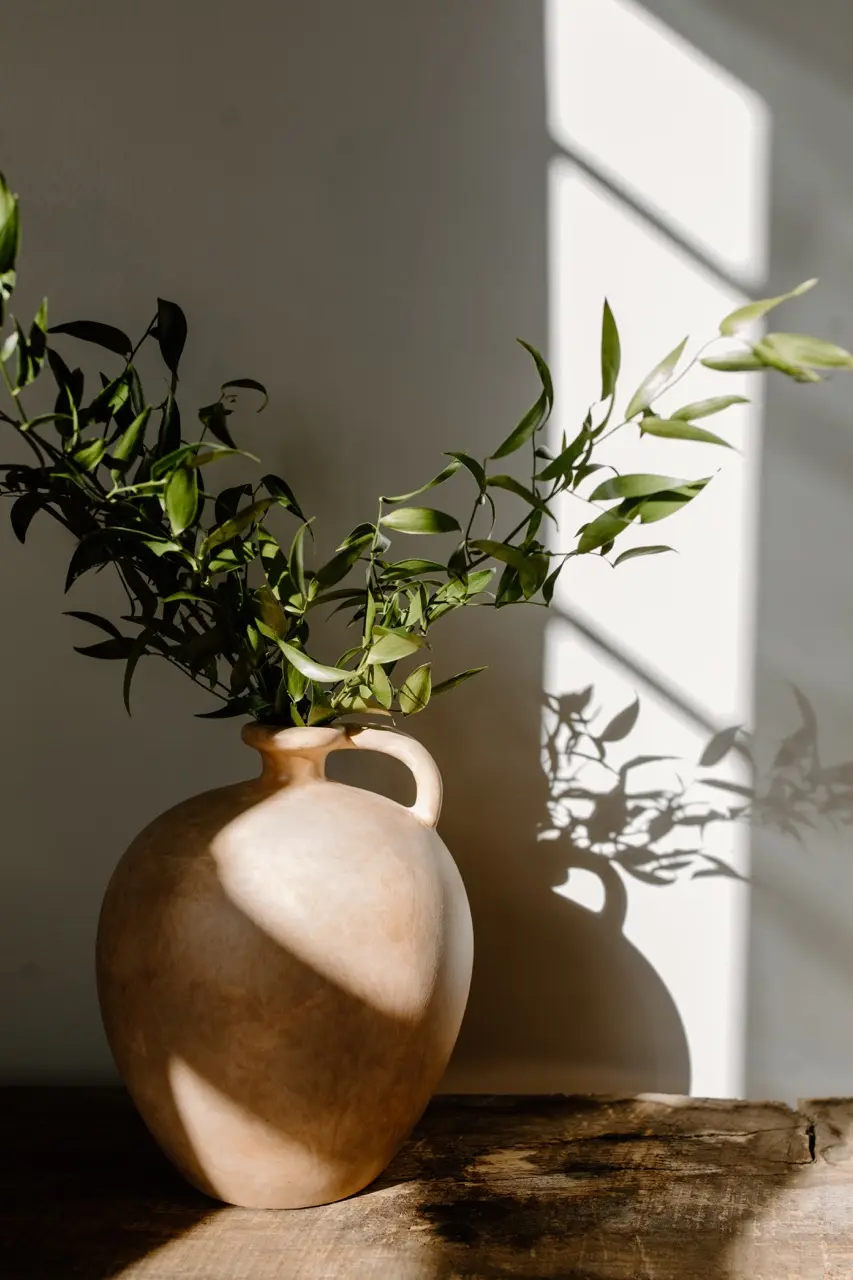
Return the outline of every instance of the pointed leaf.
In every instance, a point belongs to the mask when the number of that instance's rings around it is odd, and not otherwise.
[[[849,369],[853,368],[853,355],[839,346],[804,334],[786,333],[770,333],[755,346],[756,353],[763,357],[770,353],[783,362],[797,368],[826,368]]]
[[[660,554],[673,551],[673,548],[663,545],[650,545],[648,546],[641,546],[632,548],[623,552],[617,557],[613,563],[615,568],[629,560],[645,556]]]
[[[198,473],[193,467],[179,466],[172,473],[167,483],[164,498],[166,511],[172,534],[178,536],[193,525],[198,507]]]
[[[550,510],[544,500],[532,490],[510,475],[496,475],[488,478],[487,487],[496,487],[512,493],[521,498],[532,507],[540,511],[556,523],[556,518]]]
[[[383,709],[390,710],[393,703],[394,692],[389,679],[381,664],[373,664],[369,678],[369,687],[375,699]]]
[[[87,472],[91,472],[98,466],[106,451],[106,442],[101,438],[97,438],[81,448],[75,451],[72,457],[77,466]]]
[[[500,459],[513,453],[519,449],[542,427],[548,416],[549,406],[547,398],[544,393],[539,398],[523,417],[511,433],[491,456],[495,460]]]
[[[380,523],[386,527],[402,533],[411,534],[438,534],[460,530],[459,522],[453,517],[442,511],[427,507],[403,507],[382,516]]]
[[[145,433],[151,413],[151,407],[146,407],[134,420],[112,447],[110,451],[110,458],[120,462],[129,462],[133,460],[141,449]]]
[[[687,338],[685,338],[648,374],[632,397],[625,412],[626,421],[649,407],[655,398],[660,395],[672,377],[686,346]]]
[[[268,493],[281,505],[293,511],[300,520],[305,522],[306,518],[291,488],[282,478],[272,474],[265,474],[261,480],[261,484],[266,488]]]
[[[679,420],[692,421],[716,414],[734,405],[751,403],[748,398],[738,395],[723,396],[715,397],[688,404],[670,415],[671,419]]]
[[[755,301],[738,308],[725,317],[720,324],[719,331],[723,336],[732,336],[761,318],[781,303],[799,296],[810,290],[817,283],[817,279],[811,279],[804,282],[789,292],[772,298]]]
[[[642,419],[640,426],[641,433],[663,438],[671,438],[712,444],[728,448],[734,448],[729,442],[714,433],[685,421],[678,419],[663,419],[652,416]]]
[[[487,667],[483,666],[466,670],[452,677],[432,686],[431,692],[433,697],[449,691],[487,669]]]
[[[548,403],[549,410],[553,403],[554,397],[552,378],[548,365],[541,353],[530,344],[522,339],[517,339],[518,343],[526,350],[533,360],[538,372],[543,389],[543,393]]]
[[[603,309],[601,343],[601,400],[603,401],[611,397],[614,393],[621,365],[621,348],[618,330],[614,316],[607,300],[605,300]]]
[[[486,474],[483,465],[478,461],[464,452],[452,451],[446,455],[455,459],[471,473],[481,491],[486,487]]]
[[[94,344],[127,358],[132,353],[132,344],[129,338],[120,330],[113,326],[94,321],[84,321],[67,322],[67,323],[51,327],[50,334],[62,334],[73,337],[79,340]]]
[[[156,335],[163,360],[173,377],[177,376],[178,368],[186,340],[188,328],[186,318],[181,308],[173,302],[158,298],[157,302],[158,306],[156,325]]]
[[[394,663],[410,655],[423,647],[425,642],[423,638],[415,634],[402,634],[395,632],[389,632],[378,640],[368,652],[367,659],[368,664],[387,664]]]
[[[202,407],[198,412],[198,417],[208,431],[221,443],[231,448],[237,448],[226,422],[230,413],[221,400],[210,405]]]
[[[227,381],[220,387],[223,393],[232,388],[238,388],[251,389],[260,393],[263,398],[262,403],[257,412],[260,413],[266,408],[269,402],[269,395],[263,384],[251,378],[240,378]]]
[[[199,549],[199,555],[203,557],[216,547],[237,537],[262,517],[272,504],[273,499],[262,499],[251,504],[237,513],[234,517],[228,520],[210,533],[204,540]]]
[[[109,620],[93,612],[72,610],[73,611],[65,611],[65,616],[69,616],[95,626],[104,631],[113,638],[121,638],[121,634],[117,626]]]
[[[621,533],[630,526],[630,520],[622,517],[612,511],[608,511],[599,516],[585,527],[582,532],[579,540],[577,549],[580,554],[586,554],[606,545],[611,542]]]
[[[431,694],[431,664],[424,664],[410,674],[399,692],[399,704],[404,715],[413,715],[423,710],[428,704]]]
[[[384,497],[380,500],[389,504],[394,504],[407,501],[414,497],[431,489],[451,478],[460,468],[461,462],[455,459],[435,477],[427,483],[414,491],[390,497]]]
[[[734,353],[718,357],[707,357],[700,360],[701,365],[712,370],[723,372],[751,372],[764,370],[766,366],[764,362],[752,353]]]
[[[280,639],[276,642],[288,662],[309,680],[319,683],[337,683],[350,677],[353,673],[343,669],[326,666],[315,661],[301,650]]]
[[[20,244],[20,223],[17,197],[10,190],[1,172],[0,175],[0,276],[5,276],[14,271]]]
[[[10,511],[10,522],[16,538],[23,544],[30,524],[34,516],[45,504],[45,495],[33,492],[28,492],[15,500]]]
[[[590,498],[591,502],[623,498],[643,497],[666,491],[677,490],[691,482],[668,476],[652,474],[630,474],[610,478],[595,489]]]

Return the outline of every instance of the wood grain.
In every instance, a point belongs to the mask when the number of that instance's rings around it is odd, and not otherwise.
[[[365,1280],[472,1280],[491,1277],[583,1280],[851,1280],[853,1269],[853,1100],[803,1102],[797,1111],[776,1103],[717,1102],[673,1097],[633,1099],[465,1097],[437,1099],[384,1178],[351,1201],[296,1212],[243,1210],[219,1205],[184,1184],[157,1151],[123,1093],[116,1089],[5,1089],[0,1094],[0,1276],[4,1280],[174,1280]]]

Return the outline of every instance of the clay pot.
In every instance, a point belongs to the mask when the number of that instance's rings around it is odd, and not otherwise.
[[[435,830],[441,803],[441,776],[427,751],[409,736],[378,728],[266,728],[251,724],[242,737],[262,753],[262,776],[191,798],[152,822],[132,844],[112,876],[102,908],[97,945],[98,989],[106,1032],[123,1080],[155,1138],[189,1181],[210,1195],[242,1206],[283,1208],[316,1205],[349,1196],[370,1183],[389,1162],[422,1112],[444,1071],[457,1036],[468,995],[472,962],[471,920],[465,890],[453,860]],[[329,781],[324,764],[329,751],[355,747],[388,753],[406,762],[416,777],[418,798],[410,810],[377,794]]]

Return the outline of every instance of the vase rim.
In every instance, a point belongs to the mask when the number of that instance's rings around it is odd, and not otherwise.
[[[243,726],[241,733],[244,743],[260,751],[269,753],[313,751],[331,747],[343,737],[351,734],[361,726],[350,725],[302,726],[285,727],[258,723],[253,721]]]

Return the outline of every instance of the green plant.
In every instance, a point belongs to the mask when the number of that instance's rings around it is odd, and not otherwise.
[[[559,573],[571,557],[589,554],[607,557],[626,529],[666,519],[699,495],[710,480],[641,474],[621,475],[601,460],[601,445],[631,424],[643,434],[727,445],[696,422],[744,400],[730,394],[686,406],[664,417],[653,406],[697,361],[717,370],[774,369],[799,381],[819,381],[818,368],[853,368],[853,358],[836,346],[802,335],[774,334],[748,343],[740,331],[784,299],[778,298],[743,307],[725,319],[713,341],[680,369],[686,340],[657,365],[630,399],[623,417],[614,415],[621,346],[615,320],[605,302],[601,342],[601,398],[554,456],[539,441],[554,402],[551,375],[541,354],[525,343],[541,383],[537,400],[488,459],[454,451],[440,474],[409,493],[379,498],[374,516],[351,531],[328,562],[312,568],[306,555],[312,527],[286,480],[274,475],[214,491],[206,480],[226,460],[239,453],[228,422],[241,391],[267,399],[263,385],[250,377],[226,380],[217,399],[198,410],[198,438],[185,436],[177,396],[188,323],[178,305],[163,300],[137,343],[111,325],[82,320],[49,327],[46,299],[27,329],[15,318],[0,351],[0,369],[11,403],[0,417],[30,449],[32,460],[0,466],[0,494],[12,498],[11,525],[22,543],[35,513],[46,511],[77,540],[67,572],[67,588],[85,573],[112,565],[127,595],[128,612],[117,622],[78,610],[72,615],[98,628],[105,637],[78,650],[90,657],[123,661],[125,705],[139,658],[150,654],[171,662],[221,700],[212,716],[250,715],[268,723],[325,724],[347,713],[416,714],[434,696],[463,682],[481,667],[433,683],[428,654],[433,626],[448,613],[470,605],[550,604]],[[18,200],[0,177],[0,327],[15,286],[20,233]],[[332,666],[316,659],[312,622],[324,605],[347,613],[354,641]],[[592,507],[568,550],[552,550],[542,536],[546,522],[556,529],[556,502],[566,493]],[[473,486],[469,520],[412,501],[459,474]],[[83,370],[61,354],[75,339],[107,352],[116,365],[87,396]],[[396,557],[397,540],[410,535],[446,535],[451,548],[433,559]],[[149,397],[139,375],[140,352],[155,343],[167,371],[162,392]],[[497,499],[520,502],[524,513],[498,535]],[[281,542],[271,526],[277,511],[295,519],[293,537]],[[524,480],[506,472],[504,460],[525,450],[529,463]],[[634,545],[613,560],[615,565],[668,547]],[[734,353],[707,354],[720,337],[736,341]],[[24,406],[33,391],[46,405],[31,417]],[[55,386],[44,402],[45,374]]]

